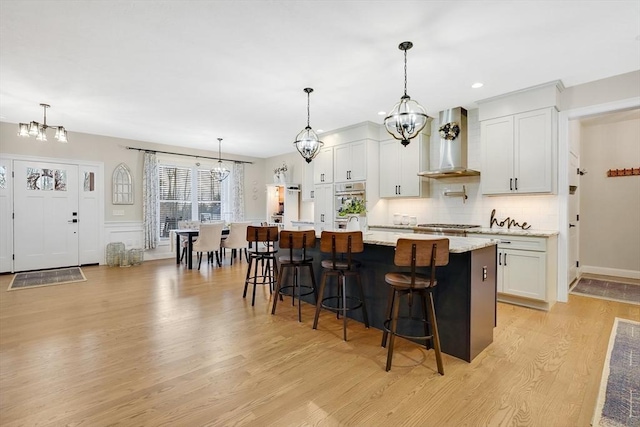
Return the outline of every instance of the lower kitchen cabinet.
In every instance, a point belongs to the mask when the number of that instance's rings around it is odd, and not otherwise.
[[[539,309],[547,310],[555,303],[557,296],[557,236],[543,237],[508,236],[495,234],[497,235],[485,235],[481,237],[501,240],[498,246],[497,286],[498,300]]]

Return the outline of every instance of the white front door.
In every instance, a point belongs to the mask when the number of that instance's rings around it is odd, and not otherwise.
[[[12,214],[12,161],[7,158],[0,158],[0,233],[2,237],[0,240],[0,273],[13,271],[13,257]]]
[[[79,265],[78,210],[78,166],[74,165],[33,161],[21,161],[15,160],[14,165],[13,189],[14,193],[14,271],[22,271]]]

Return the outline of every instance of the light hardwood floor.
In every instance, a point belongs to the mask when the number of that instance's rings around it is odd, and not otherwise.
[[[311,329],[313,308],[303,304],[303,323],[297,323],[297,311],[287,298],[274,316],[270,315],[269,293],[259,288],[255,307],[241,297],[246,262],[229,265],[227,257],[225,267],[189,271],[175,265],[173,260],[150,261],[132,268],[84,267],[87,282],[5,292],[12,275],[0,275],[0,426],[65,426],[187,426],[216,425],[293,426],[297,425],[428,426],[588,426],[592,416],[610,332],[615,316],[640,321],[639,306],[571,295],[568,304],[557,303],[549,313],[500,303],[493,343],[470,364],[444,354],[445,376],[437,375],[433,352],[399,339],[391,372],[385,372],[386,350],[380,347],[381,332],[352,321],[349,325],[349,343],[341,339],[341,321],[324,312],[317,331]]]

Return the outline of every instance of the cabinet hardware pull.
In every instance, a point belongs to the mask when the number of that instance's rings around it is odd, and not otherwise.
[[[517,192],[518,188],[518,178],[515,178],[515,189]]]
[[[504,257],[504,266],[507,266],[507,255],[505,252]]]
[[[510,191],[513,191],[513,178],[510,178]]]
[[[502,265],[502,253],[499,253],[499,265]]]
[[[310,198],[314,198],[314,191],[313,189],[310,193]]]
[[[398,195],[402,194],[401,193],[401,185],[398,185]]]
[[[502,243],[506,244],[510,244],[512,243],[511,241],[501,240],[500,242],[502,245]]]

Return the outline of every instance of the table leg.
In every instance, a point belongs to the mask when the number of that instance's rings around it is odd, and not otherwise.
[[[176,249],[176,264],[180,264],[180,253],[181,249],[180,240],[180,236],[178,233],[174,233],[176,236],[176,243],[175,241]]]
[[[194,236],[190,233],[189,232],[188,239],[188,255],[187,253],[188,259],[188,269],[192,269],[192,254],[193,242],[192,237]]]

